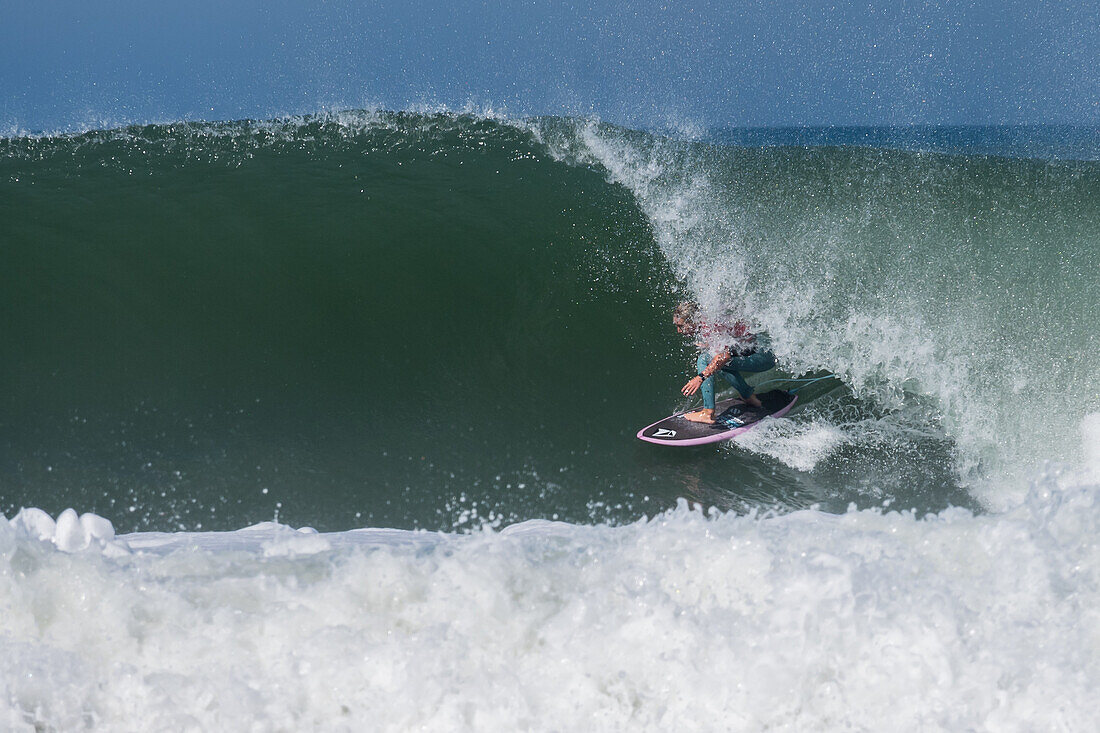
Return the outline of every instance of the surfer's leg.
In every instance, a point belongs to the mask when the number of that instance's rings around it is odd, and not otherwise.
[[[728,363],[725,368],[721,371],[722,376],[736,389],[743,399],[747,399],[752,395],[753,391],[752,387],[747,383],[739,371],[731,370]]]
[[[705,409],[714,410],[716,405],[715,394],[715,379],[713,374],[711,377],[703,380],[700,389]],[[697,372],[702,373],[705,368],[710,364],[711,358],[708,353],[702,353],[697,360]]]
[[[694,422],[713,423],[715,406],[715,378],[713,375],[703,381],[700,390],[703,399],[704,409],[686,413],[683,417]],[[699,357],[697,361],[697,372],[701,372],[709,365],[711,358],[709,354],[704,352]]]
[[[753,394],[754,390],[745,380],[740,372],[755,373],[767,371],[775,366],[776,361],[774,356],[769,350],[742,357],[734,357],[723,367],[722,374],[740,394],[746,403],[754,407],[760,407],[761,403]]]

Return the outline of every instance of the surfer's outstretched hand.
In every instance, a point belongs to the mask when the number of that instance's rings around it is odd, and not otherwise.
[[[703,378],[697,375],[687,382],[682,389],[682,394],[686,396],[691,396],[697,392],[702,384]]]

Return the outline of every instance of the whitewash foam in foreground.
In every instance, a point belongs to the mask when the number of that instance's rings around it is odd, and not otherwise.
[[[1049,467],[1021,506],[1001,514],[975,516],[959,508],[928,516],[855,510],[839,516],[809,510],[778,516],[704,515],[683,505],[652,520],[622,527],[582,526],[537,521],[462,536],[369,529],[324,535],[270,524],[230,533],[113,535],[102,520],[48,522],[32,511],[0,524],[0,720],[7,731],[74,730],[437,731],[1090,730],[1100,699],[1100,495],[1095,462],[1079,471]],[[1085,453],[1096,459],[1098,417],[1084,424]]]

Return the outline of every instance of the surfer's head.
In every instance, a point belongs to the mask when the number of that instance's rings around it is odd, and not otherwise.
[[[694,333],[698,327],[699,305],[693,301],[684,301],[679,304],[674,311],[673,316],[673,322],[678,332],[685,335]]]

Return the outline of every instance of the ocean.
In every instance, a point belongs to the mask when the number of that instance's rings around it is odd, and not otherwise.
[[[1084,730],[1100,700],[1100,129],[1073,127],[631,129],[592,119],[379,109],[237,122],[180,122],[63,134],[17,133],[0,140],[0,650],[0,726],[16,731],[147,730],[747,730]],[[797,409],[723,445],[671,450],[635,440],[637,429],[692,403],[678,391],[694,372],[695,349],[672,328],[671,309],[690,298],[716,317],[739,314],[769,333],[780,366],[751,380],[763,388],[799,388]]]

